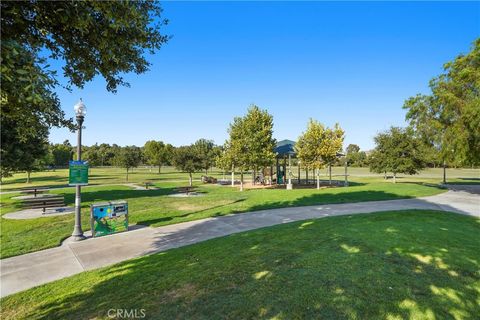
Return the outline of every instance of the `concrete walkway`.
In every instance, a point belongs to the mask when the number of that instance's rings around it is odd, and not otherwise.
[[[6,259],[0,260],[1,266],[1,297],[84,271],[103,267],[129,259],[191,244],[239,232],[295,221],[333,216],[395,210],[418,209],[428,209],[449,211],[473,216],[480,217],[480,185],[469,189],[451,190],[442,194],[424,198],[354,203],[282,208],[217,217],[154,228],[146,227],[119,234],[77,242],[66,241],[62,246]]]

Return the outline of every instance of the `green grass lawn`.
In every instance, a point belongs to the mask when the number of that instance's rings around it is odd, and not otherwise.
[[[291,206],[339,203],[408,198],[432,195],[444,191],[438,188],[417,183],[399,183],[395,184],[375,178],[361,178],[349,188],[303,189],[292,190],[276,189],[252,189],[241,192],[229,186],[205,185],[197,185],[197,190],[202,193],[203,197],[179,198],[168,197],[176,186],[185,185],[181,182],[161,182],[156,184],[160,190],[133,190],[129,187],[120,185],[82,187],[82,221],[84,230],[89,230],[89,203],[123,199],[129,201],[130,223],[135,224],[158,226],[235,213]],[[74,221],[73,213],[68,215],[26,220],[1,219],[1,257],[3,258],[57,246],[72,233]],[[18,204],[9,198],[19,194],[5,194],[0,196],[2,201],[2,215],[19,209]],[[74,187],[51,190],[52,193],[63,194],[67,205],[74,205]]]
[[[26,173],[17,173],[10,177],[3,179],[2,187],[2,191],[6,191],[35,186],[66,186],[68,183],[68,169],[59,169],[54,171],[33,172],[31,175],[31,183],[26,184]],[[158,174],[158,168],[148,168],[143,167],[135,168],[129,175],[129,182],[139,183],[150,181],[158,183],[163,182],[179,182],[187,183],[187,174],[176,171],[173,167],[163,167],[161,174]],[[111,167],[95,167],[90,169],[89,178],[89,183],[92,185],[125,183],[125,169]],[[450,183],[475,184],[480,184],[480,169],[471,169],[467,168],[459,169],[451,168],[447,170],[447,178]],[[439,184],[442,180],[443,169],[437,168],[435,169],[428,169],[421,171],[419,175],[410,176],[398,174],[399,181],[417,182],[419,181]],[[368,168],[349,168],[349,174],[354,179],[362,178],[364,177],[381,179],[382,175],[371,173]],[[344,167],[333,167],[332,171],[334,178],[343,180],[344,170]],[[223,178],[222,171],[214,170],[207,173],[218,178]],[[322,170],[322,179],[327,179],[327,170]],[[194,174],[194,179],[199,179],[203,173],[199,172]],[[292,167],[292,171],[294,175],[298,174],[296,167]],[[251,177],[248,173],[244,178],[248,181]],[[303,170],[300,177],[305,178],[305,173]],[[310,179],[315,178],[310,171]],[[235,177],[239,180],[239,174]],[[230,179],[229,174],[225,178]]]
[[[480,219],[450,213],[431,211],[400,211],[392,212],[335,217],[291,223],[237,234],[124,262],[113,266],[83,273],[1,299],[3,319],[108,319],[108,309],[143,309],[148,319],[190,318],[195,319],[313,319],[477,319],[480,312],[480,250]]]
[[[49,171],[33,172],[31,175],[31,181],[28,185],[26,182],[26,173],[17,173],[10,177],[3,179],[2,190],[5,191],[14,190],[27,187],[40,186],[68,186],[68,169],[58,169]],[[188,182],[188,175],[184,173],[179,172],[172,167],[163,167],[161,173],[158,175],[158,168],[143,168],[136,168],[130,171],[128,183],[142,183],[146,181],[158,182],[179,181],[184,183]],[[121,168],[113,167],[96,167],[90,168],[89,175],[89,185],[116,184],[120,184],[127,183],[126,178],[126,170]],[[221,173],[216,170],[208,173],[218,178],[222,177]],[[204,173],[198,172],[194,174],[194,179],[199,179]]]

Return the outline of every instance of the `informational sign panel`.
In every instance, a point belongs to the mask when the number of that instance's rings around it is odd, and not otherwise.
[[[91,228],[93,237],[96,237],[115,233],[128,230],[128,205],[127,201],[116,201],[112,202],[96,203],[91,205]]]
[[[73,186],[80,185],[88,185],[88,173],[89,167],[87,162],[83,161],[70,161],[69,164],[69,185]]]

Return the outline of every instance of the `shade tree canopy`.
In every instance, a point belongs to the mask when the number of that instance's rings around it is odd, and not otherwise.
[[[2,175],[19,168],[14,154],[24,146],[23,154],[28,152],[28,141],[40,135],[46,138],[51,127],[62,127],[75,128],[72,119],[66,119],[55,89],[62,86],[70,90],[72,86],[81,88],[99,74],[106,80],[106,90],[115,92],[118,86],[129,84],[123,79],[123,74],[132,72],[139,74],[148,71],[149,63],[145,57],[147,53],[155,53],[170,37],[161,34],[160,28],[168,22],[161,18],[161,8],[158,2],[150,1],[1,1],[1,68],[2,80],[0,120],[2,124],[1,129],[1,139]],[[51,60],[59,60],[62,64],[62,75],[67,83],[60,83],[58,74],[47,64]]]
[[[142,153],[141,148],[134,146],[127,146],[119,149],[115,154],[113,161],[114,164],[118,166],[126,169],[126,181],[128,181],[129,170],[133,168],[137,167],[141,164],[142,160]]]
[[[337,123],[333,128],[326,127],[315,119],[310,119],[306,131],[300,135],[295,146],[298,158],[304,167],[317,170],[317,188],[320,188],[319,174],[319,170],[328,164],[330,164],[335,160],[337,153],[341,151],[344,138],[344,132]]]
[[[480,38],[473,43],[472,50],[466,54],[459,55],[452,61],[444,64],[444,72],[431,80],[429,85],[431,93],[427,95],[419,94],[406,100],[403,108],[407,110],[406,119],[417,134],[428,147],[435,149],[430,153],[439,155],[441,161],[452,162],[473,165],[480,164]]]
[[[208,170],[215,165],[216,157],[218,153],[218,149],[212,140],[203,139],[199,139],[194,143],[194,147],[200,159],[201,168],[204,170],[206,175],[208,174]]]
[[[275,140],[273,137],[273,116],[268,113],[267,110],[263,110],[255,105],[251,105],[248,110],[246,115],[242,117],[235,117],[228,130],[229,137],[224,146],[223,160],[225,165],[229,164],[234,167],[240,169],[241,179],[240,189],[243,190],[243,171],[247,169],[252,169],[255,171],[261,167],[271,165],[275,158],[274,150],[275,146]]]
[[[170,163],[172,159],[173,155],[173,146],[169,144],[165,144],[165,143],[161,141],[149,140],[144,144],[143,150],[145,157],[146,161],[151,165],[158,166],[158,173],[160,173],[162,166]]]
[[[345,157],[346,155],[346,160],[350,166],[359,167],[363,167],[367,165],[367,156],[366,152],[362,151],[361,151],[359,146],[355,144],[349,144],[345,150],[346,152]]]
[[[406,129],[397,127],[391,127],[388,131],[377,134],[374,139],[376,146],[371,155],[370,160],[370,171],[377,173],[393,173],[393,181],[395,184],[397,174],[400,173],[412,175],[425,167],[425,162],[423,156],[421,147],[422,145],[420,140],[414,136],[413,131],[409,128]]]
[[[190,145],[188,146],[181,146],[176,148],[173,154],[173,163],[176,168],[181,171],[189,174],[189,185],[192,186],[193,184],[193,173],[199,171],[203,169],[202,156],[198,149],[195,145]]]
[[[58,166],[59,167],[68,166],[69,162],[72,158],[73,152],[72,146],[68,140],[67,140],[60,144],[52,144],[50,147],[51,152],[53,157],[53,162],[52,164],[57,167]]]

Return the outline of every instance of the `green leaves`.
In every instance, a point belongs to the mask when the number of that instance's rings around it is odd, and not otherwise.
[[[273,138],[273,116],[269,114],[266,110],[261,110],[257,105],[251,105],[244,117],[236,117],[230,125],[229,132],[230,137],[225,146],[225,150],[224,158],[236,167],[245,169],[252,168],[256,168],[269,165],[274,161],[275,157],[274,151],[275,145],[275,141]]]
[[[374,138],[376,146],[370,157],[370,171],[378,173],[391,172],[395,174],[399,173],[410,174],[416,174],[425,167],[425,163],[423,154],[422,145],[419,139],[414,137],[412,129],[406,129],[395,127],[391,127],[389,131],[380,133]]]
[[[169,162],[173,155],[173,147],[169,144],[165,144],[161,141],[150,140],[145,143],[144,148],[144,154],[149,164],[161,167],[163,165]]]
[[[131,72],[141,74],[148,70],[149,64],[145,57],[146,52],[153,53],[168,41],[169,37],[161,34],[160,29],[168,22],[160,18],[162,10],[156,1],[26,1],[14,2],[4,1],[0,3],[2,12],[1,27],[1,80],[2,84],[1,99],[1,153],[3,170],[18,170],[15,152],[22,146],[16,142],[26,143],[38,136],[47,136],[49,128],[54,126],[75,129],[71,119],[66,119],[54,90],[59,85],[56,74],[46,62],[46,58],[64,61],[63,76],[68,80],[67,89],[74,85],[80,88],[99,74],[105,78],[108,91],[115,92],[120,85],[128,86],[121,75]]]
[[[419,95],[407,99],[403,107],[408,110],[406,117],[410,125],[428,146],[437,148],[442,159],[461,164],[480,164],[480,38],[474,42],[471,52],[465,55],[460,55],[454,60],[444,65],[444,73],[430,81],[431,95]]]
[[[326,164],[331,163],[335,160],[337,153],[341,151],[344,137],[344,132],[337,123],[333,128],[324,127],[321,123],[313,119],[310,119],[306,131],[301,134],[295,146],[297,156],[305,167],[320,169]]]
[[[184,172],[192,173],[203,169],[201,154],[198,149],[195,145],[191,145],[187,146],[182,146],[175,149],[173,157],[173,163],[176,168]]]
[[[140,148],[135,146],[126,146],[117,150],[115,156],[113,160],[114,164],[123,168],[129,169],[131,168],[138,167],[142,160],[142,153]]]

